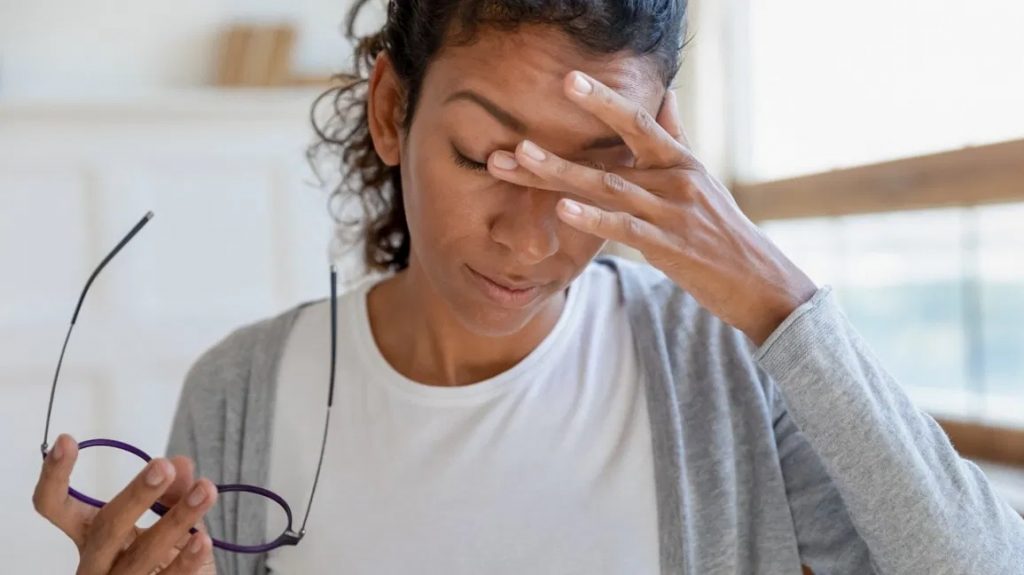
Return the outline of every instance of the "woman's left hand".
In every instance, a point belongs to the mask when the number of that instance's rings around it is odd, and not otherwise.
[[[787,316],[816,292],[818,287],[765,236],[741,211],[727,189],[705,169],[688,147],[672,90],[667,91],[657,118],[608,87],[577,71],[566,76],[564,89],[567,97],[615,130],[634,154],[634,166],[602,169],[565,160],[526,140],[515,151],[516,168],[507,171],[496,166],[495,156],[504,154],[507,166],[512,152],[495,151],[488,162],[491,174],[512,183],[570,194],[585,203],[564,198],[558,204],[558,216],[567,224],[583,232],[631,246],[717,317],[745,333],[759,347]]]

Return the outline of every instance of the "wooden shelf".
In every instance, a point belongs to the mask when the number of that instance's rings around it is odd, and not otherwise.
[[[1024,515],[1024,467],[1016,467],[1003,464],[993,463],[981,460],[972,461],[983,471],[997,493],[1018,512]]]
[[[145,117],[207,117],[228,118],[235,117],[276,119],[284,115],[291,117],[298,113],[305,113],[326,86],[303,87],[241,88],[207,87],[129,93],[77,95],[73,97],[29,96],[0,97],[0,120],[51,120],[55,118],[83,118],[92,122],[105,119],[121,121]]]

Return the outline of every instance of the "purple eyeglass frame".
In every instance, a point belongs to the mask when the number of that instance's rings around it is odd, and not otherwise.
[[[330,409],[333,402],[337,348],[337,266],[330,265],[331,353],[327,408],[317,469],[302,524],[297,532],[293,530],[293,516],[291,508],[281,496],[263,487],[244,484],[225,484],[216,486],[218,493],[243,492],[261,496],[279,505],[286,513],[287,523],[284,532],[272,541],[256,545],[242,545],[212,538],[214,547],[230,552],[248,554],[264,553],[283,546],[296,546],[305,535],[305,530],[321,473],[330,421]],[[64,341],[51,388],[41,452],[45,460],[49,449],[48,436],[56,388],[67,345],[87,292],[99,273],[121,250],[155,215],[150,210],[101,262],[88,279],[79,299]],[[106,447],[115,448],[133,454],[148,463],[152,458],[144,451],[134,446],[117,440],[100,438],[83,441],[77,444],[80,450],[92,447]],[[71,497],[92,507],[101,508],[107,503],[82,493],[69,486],[68,492]],[[149,509],[161,517],[169,511],[168,507],[156,501]],[[198,532],[195,528],[191,528],[190,533]]]

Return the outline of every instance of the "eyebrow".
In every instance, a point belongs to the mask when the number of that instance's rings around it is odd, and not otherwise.
[[[524,134],[527,130],[526,124],[521,120],[511,113],[505,110],[492,101],[472,90],[461,90],[446,98],[445,104],[460,100],[464,100],[475,103],[489,113],[505,126],[520,134]],[[616,134],[609,136],[604,136],[592,139],[583,146],[583,150],[603,149],[616,147],[625,145],[623,138]]]

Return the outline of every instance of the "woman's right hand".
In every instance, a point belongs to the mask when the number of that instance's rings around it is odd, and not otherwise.
[[[148,575],[156,572],[165,575],[215,575],[211,540],[202,527],[202,516],[216,503],[217,488],[207,479],[192,480],[193,464],[188,458],[153,459],[117,496],[98,510],[71,497],[68,492],[70,476],[78,455],[77,443],[68,435],[60,435],[45,460],[33,497],[35,509],[72,539],[78,548],[80,557],[77,575]],[[158,500],[171,509],[147,530],[135,527],[138,519]],[[193,525],[200,530],[195,535],[188,534]]]

